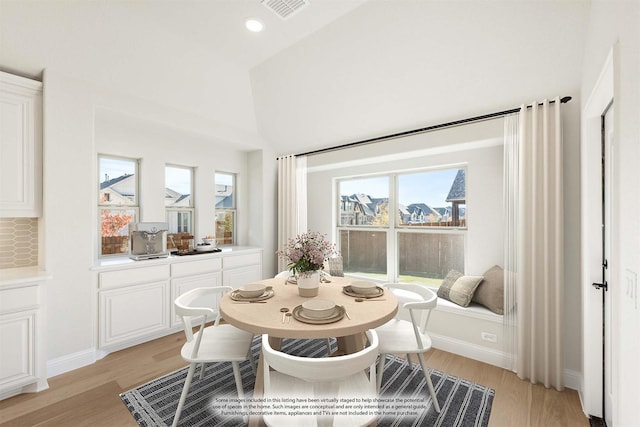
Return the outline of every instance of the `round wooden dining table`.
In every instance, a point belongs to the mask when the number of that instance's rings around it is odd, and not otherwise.
[[[339,354],[349,354],[361,350],[363,346],[363,332],[382,325],[394,317],[398,309],[397,299],[391,291],[385,291],[381,297],[365,299],[361,302],[357,302],[355,297],[345,294],[342,288],[355,279],[340,277],[328,277],[329,283],[321,283],[316,298],[329,300],[344,308],[346,316],[336,322],[323,324],[311,324],[302,322],[291,316],[283,322],[283,307],[290,312],[310,298],[299,296],[297,286],[288,282],[288,278],[272,278],[257,282],[273,288],[274,296],[261,303],[249,303],[236,301],[230,298],[230,292],[222,298],[219,305],[222,318],[227,322],[239,328],[257,334],[268,334],[274,345],[279,346],[279,338],[337,338]]]
[[[273,296],[262,303],[251,303],[236,301],[231,298],[230,293],[225,294],[219,304],[221,317],[227,322],[239,328],[256,334],[268,334],[271,346],[275,349],[280,349],[282,338],[301,338],[318,339],[336,337],[338,349],[335,355],[355,353],[365,347],[364,332],[382,325],[394,317],[398,309],[398,301],[393,293],[385,290],[382,296],[357,302],[355,298],[344,293],[342,288],[354,280],[341,277],[328,277],[329,283],[321,283],[316,298],[330,300],[345,308],[345,317],[335,322],[324,324],[312,324],[301,322],[290,316],[283,322],[283,313],[281,309],[286,308],[290,314],[298,306],[310,299],[298,295],[297,285],[288,282],[288,278],[273,278],[256,282],[272,287]],[[260,355],[254,388],[254,397],[262,397],[263,387],[263,361]],[[261,416],[253,415],[249,417],[249,427],[264,427]]]

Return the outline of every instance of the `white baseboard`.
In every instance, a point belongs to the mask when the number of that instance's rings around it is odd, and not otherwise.
[[[506,369],[507,365],[508,356],[506,353],[460,340],[442,335],[434,334],[430,332],[429,335],[432,339],[433,347],[438,349],[456,354]]]
[[[565,369],[564,373],[564,377],[565,387],[570,389],[577,390],[579,394],[582,389],[582,377],[581,373],[571,370]]]
[[[52,359],[47,361],[47,379],[76,369],[95,363],[96,359],[95,349],[91,348],[82,351]]]
[[[504,352],[473,344],[453,338],[431,333],[429,334],[432,339],[433,347],[448,352],[506,369],[510,369],[508,367],[511,356]],[[564,376],[565,387],[576,390],[580,393],[582,389],[582,375],[578,372],[569,369],[565,369]]]

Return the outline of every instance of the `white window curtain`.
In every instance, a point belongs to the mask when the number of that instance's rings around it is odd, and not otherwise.
[[[503,196],[504,213],[503,222],[505,226],[504,255],[504,312],[503,319],[505,342],[505,354],[510,358],[506,361],[506,365],[511,371],[516,371],[517,338],[516,297],[516,279],[518,246],[517,248],[518,210],[519,154],[518,148],[519,130],[519,114],[514,114],[506,117],[504,123],[504,131],[505,137],[504,141]]]
[[[561,105],[560,99],[556,98],[552,104],[547,99],[539,105],[533,102],[530,108],[522,106],[516,123],[514,117],[507,117],[505,128],[505,173],[511,175],[505,181],[505,209],[507,216],[505,274],[505,300],[507,312],[505,323],[514,356],[513,367],[519,378],[560,390],[564,389],[563,371],[562,330],[564,272],[563,211],[563,189]]]
[[[289,155],[278,158],[278,249],[282,249],[288,240],[303,232],[307,231],[307,180],[306,178],[307,160],[306,156],[299,156]],[[287,269],[286,260],[278,259],[278,271],[283,271]]]

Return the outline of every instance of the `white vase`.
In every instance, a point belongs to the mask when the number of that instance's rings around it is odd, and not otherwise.
[[[320,280],[320,275],[319,271],[314,271],[312,272],[299,273],[297,279],[298,292],[300,296],[305,297],[313,297],[318,295]]]

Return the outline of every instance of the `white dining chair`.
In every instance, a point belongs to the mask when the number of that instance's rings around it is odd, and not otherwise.
[[[273,277],[278,278],[287,278],[291,276],[292,275],[291,271],[287,270],[285,270],[278,273]]]
[[[376,362],[378,351],[378,339],[375,331],[366,331],[368,344],[363,350],[351,354],[327,358],[314,358],[294,356],[273,349],[270,344],[268,335],[263,334],[262,343],[264,378],[264,398],[297,398],[330,399],[377,398],[376,381]],[[263,420],[267,426],[287,427],[320,426],[349,427],[370,425],[377,415],[339,415],[327,408],[328,415],[299,415],[293,416],[265,414]],[[321,405],[329,405],[325,400]]]
[[[288,280],[289,277],[292,276],[292,272],[289,270],[284,270],[275,275],[274,278],[285,278]],[[330,356],[331,354],[331,343],[330,338],[326,338],[327,351],[327,355]]]
[[[402,303],[395,318],[375,329],[379,338],[379,350],[380,356],[377,373],[377,390],[380,390],[386,354],[406,354],[410,366],[410,354],[416,354],[423,372],[435,409],[439,414],[440,408],[430,376],[425,362],[423,353],[429,350],[433,344],[426,330],[431,311],[437,304],[437,295],[431,290],[420,284],[407,284],[389,283],[382,285],[392,292],[397,290],[399,300],[406,299],[408,294],[414,296],[407,302]],[[410,320],[403,320],[407,313]]]
[[[181,317],[187,341],[181,349],[181,355],[184,360],[190,363],[189,369],[174,418],[172,426],[176,426],[179,420],[197,364],[201,364],[201,379],[204,375],[205,363],[218,362],[231,362],[238,395],[242,402],[244,396],[239,363],[248,359],[255,371],[255,363],[251,350],[253,334],[228,324],[220,324],[220,315],[217,305],[221,296],[225,293],[234,290],[228,286],[216,286],[218,287],[197,288],[184,293],[177,298],[174,303],[176,314]],[[197,332],[193,332],[193,324],[194,318],[199,318],[199,327]],[[205,325],[215,317],[214,323],[210,326]],[[215,309],[210,304],[213,295]],[[206,298],[207,304],[202,303]]]

